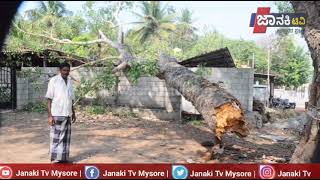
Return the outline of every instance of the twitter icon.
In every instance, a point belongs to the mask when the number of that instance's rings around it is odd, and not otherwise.
[[[172,168],[172,175],[173,179],[187,179],[187,178],[189,174],[188,170],[185,166],[181,165],[173,165]]]

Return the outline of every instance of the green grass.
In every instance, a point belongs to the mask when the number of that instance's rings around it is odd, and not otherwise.
[[[131,117],[136,118],[139,116],[137,114],[131,111],[129,107],[119,107],[115,109],[112,112],[112,114],[121,118],[127,118]]]
[[[37,102],[33,103],[34,102],[29,103],[22,107],[24,108],[21,108],[25,111],[30,112],[35,112],[42,113],[47,112],[47,105],[46,101],[39,101],[41,102]]]
[[[84,111],[90,114],[103,114],[107,113],[106,108],[107,107],[96,105],[92,105],[94,106],[86,106],[84,110],[86,110]]]
[[[194,126],[201,126],[205,125],[205,122],[202,120],[192,120],[188,123],[190,123]]]

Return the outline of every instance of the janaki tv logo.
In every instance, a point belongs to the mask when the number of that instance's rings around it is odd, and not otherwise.
[[[265,179],[273,179],[275,177],[276,173],[276,172],[273,166],[269,165],[260,165],[259,168],[259,172],[260,178]]]
[[[253,27],[253,33],[265,33],[267,29],[267,27],[304,27],[306,24],[306,14],[302,13],[270,13],[270,7],[258,7],[256,13],[252,13],[251,16],[250,23],[249,27]]]
[[[12,176],[13,172],[11,168],[7,166],[0,166],[0,179],[10,179]]]

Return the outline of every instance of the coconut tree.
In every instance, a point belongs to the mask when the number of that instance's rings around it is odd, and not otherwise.
[[[25,12],[27,17],[31,20],[36,20],[42,17],[47,16],[62,17],[66,15],[70,15],[72,12],[66,9],[66,7],[64,3],[60,1],[39,1],[38,3],[38,7],[34,9],[28,10]]]
[[[186,8],[184,9],[182,9],[180,14],[177,19],[178,21],[177,25],[177,29],[173,34],[173,38],[171,39],[177,39],[176,43],[177,44],[175,45],[184,50],[186,50],[186,48],[191,46],[195,40],[197,36],[196,37],[195,31],[198,29],[193,26],[193,22],[194,20],[192,16],[193,16],[193,12]]]
[[[168,34],[176,29],[176,25],[174,24],[174,20],[175,14],[173,13],[168,13],[167,9],[167,5],[162,7],[160,1],[151,1],[149,2],[145,1],[141,3],[141,14],[139,13],[134,12],[134,13],[140,20],[134,23],[139,24],[134,33],[134,36],[139,39],[142,44],[152,37],[155,37],[161,40],[163,37],[168,36]]]

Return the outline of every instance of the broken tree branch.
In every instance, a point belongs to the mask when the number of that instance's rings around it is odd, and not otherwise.
[[[128,66],[128,63],[124,61],[121,63],[116,67],[112,70],[113,73],[123,70]]]
[[[100,30],[99,29],[99,34],[101,38],[101,40],[108,44],[112,47],[116,49],[118,49],[118,45],[108,38],[106,37],[104,33]]]
[[[99,39],[88,41],[80,42],[76,42],[72,41],[69,39],[59,39],[54,37],[41,34],[39,34],[28,32],[20,28],[15,24],[14,24],[17,29],[22,32],[26,34],[38,37],[49,39],[57,43],[64,44],[81,45],[87,45],[101,43],[106,43],[115,48],[116,48],[116,46],[112,41],[105,37],[105,39]],[[101,33],[103,34],[102,31]]]
[[[121,57],[115,56],[113,57],[107,57],[100,60],[93,61],[83,64],[72,69],[71,71],[73,71],[86,66],[92,65],[105,61],[109,59],[118,59]]]

